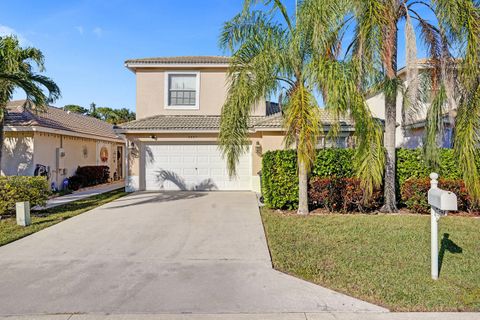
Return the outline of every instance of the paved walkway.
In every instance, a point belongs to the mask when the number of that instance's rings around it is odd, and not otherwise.
[[[35,207],[31,210],[41,210],[51,208],[82,199],[101,194],[115,190],[121,188],[125,186],[125,182],[122,180],[114,183],[92,187],[87,189],[74,192],[72,194],[56,197],[48,200],[46,206],[42,207]]]
[[[1,320],[479,320],[480,314],[476,313],[369,313],[365,313],[325,312],[323,313],[281,313],[259,314],[159,314],[155,315],[139,314],[122,315],[118,314],[113,315],[97,314],[75,314],[16,316],[0,317]]]
[[[94,319],[101,314],[117,314],[106,319],[123,319],[121,314],[135,314],[127,318],[141,318],[137,314],[155,314],[144,319],[184,319],[183,316],[159,315],[164,314],[220,314],[214,319],[247,319],[254,314],[274,313],[274,318],[304,317],[304,313],[333,312],[383,312],[387,310],[273,270],[254,193],[238,192],[195,193],[177,192],[173,193],[139,193],[119,199],[106,205],[63,222],[0,248],[0,315],[55,314],[61,319],[72,314],[89,314],[89,316],[74,315],[70,319]],[[250,314],[236,316],[230,314]]]

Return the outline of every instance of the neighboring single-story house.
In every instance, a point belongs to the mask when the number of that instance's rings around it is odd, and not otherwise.
[[[24,107],[25,101],[10,101],[5,116],[5,135],[1,165],[1,175],[22,175],[26,176],[41,175],[47,175],[50,182],[60,188],[64,179],[74,175],[78,166],[106,165],[110,167],[111,178],[122,179],[125,175],[124,155],[125,143],[123,138],[114,132],[112,125],[92,117],[65,111],[61,109],[49,106],[45,112],[35,112]]]
[[[218,139],[221,110],[227,96],[227,73],[230,59],[226,57],[210,56],[190,56],[186,57],[165,57],[127,60],[125,64],[127,68],[135,73],[137,82],[136,114],[138,120],[117,126],[117,132],[125,135],[128,141],[128,172],[126,184],[127,191],[146,190],[260,190],[260,176],[262,156],[266,151],[284,148],[284,139],[285,133],[282,127],[282,114],[277,104],[268,102],[264,100],[252,108],[249,126],[249,142],[248,151],[240,158],[236,177],[232,179],[228,176],[226,163],[218,147]],[[350,138],[353,133],[353,123],[348,119],[341,119],[340,135],[333,145],[344,147],[351,143]],[[324,129],[327,133],[334,119],[326,111],[321,110]],[[334,146],[324,138],[319,141],[319,147]]]

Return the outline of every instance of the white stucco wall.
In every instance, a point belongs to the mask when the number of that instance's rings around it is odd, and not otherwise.
[[[397,123],[396,138],[396,147],[415,148],[421,146],[421,144],[423,133],[423,129],[419,132],[418,130],[414,132],[405,131],[402,127],[403,123],[402,111],[403,105],[403,95],[400,91],[397,96],[397,110],[396,119]],[[367,99],[367,103],[371,111],[373,116],[383,120],[385,120],[385,98],[383,92]],[[411,120],[418,120],[426,118],[426,113],[430,105],[429,103],[424,104],[414,112],[414,116]]]
[[[34,171],[33,154],[34,147],[33,134],[31,133],[13,133],[5,132],[5,137],[2,150],[1,170],[0,175],[33,175]]]
[[[78,166],[99,165],[106,165],[110,167],[110,173],[112,178],[117,169],[116,158],[116,150],[117,146],[124,146],[124,142],[112,142],[80,137],[61,135],[53,133],[39,132],[29,132],[7,131],[5,134],[1,167],[1,175],[16,175],[33,176],[37,165],[42,165],[50,168],[50,183],[54,182],[59,188],[64,179],[74,175]],[[58,170],[56,156],[57,148],[63,148],[65,152],[65,156],[63,159],[63,168],[65,172]],[[103,163],[100,159],[99,154],[101,146],[105,146],[108,150],[108,160]]]

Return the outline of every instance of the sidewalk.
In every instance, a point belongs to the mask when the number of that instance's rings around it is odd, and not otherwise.
[[[116,314],[66,314],[44,315],[14,316],[0,317],[0,320],[100,320],[418,320],[476,320],[480,318],[480,313],[333,313],[327,312],[325,313],[291,313],[257,314],[132,314],[128,315]]]
[[[89,189],[80,190],[67,195],[56,197],[48,200],[46,206],[42,207],[35,206],[32,210],[42,210],[51,208],[82,199],[101,194],[115,190],[121,188],[125,186],[124,179],[119,181],[115,182],[98,186],[87,188]]]

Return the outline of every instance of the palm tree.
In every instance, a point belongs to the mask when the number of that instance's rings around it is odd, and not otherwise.
[[[221,46],[233,52],[229,70],[229,88],[227,100],[223,105],[219,141],[231,175],[235,175],[235,171],[240,155],[248,149],[248,123],[252,107],[265,98],[274,94],[280,94],[279,101],[283,109],[286,147],[296,145],[299,187],[298,214],[308,214],[308,174],[316,155],[316,147],[319,137],[323,133],[316,93],[322,93],[327,109],[332,109],[335,116],[350,115],[356,120],[358,146],[356,161],[359,176],[363,178],[364,186],[367,193],[382,182],[383,151],[381,145],[381,128],[372,118],[364,100],[352,81],[353,65],[336,61],[335,56],[338,39],[334,37],[317,46],[318,51],[313,50],[310,30],[304,27],[304,21],[310,20],[305,1],[299,3],[298,16],[292,19],[283,3],[279,0],[252,1],[245,0],[243,11],[225,24],[220,39]],[[259,3],[268,7],[265,11],[253,9]],[[330,85],[334,82],[338,82],[342,88]]]
[[[403,117],[407,118],[419,111],[425,98],[421,93],[421,77],[418,73],[416,36],[414,25],[419,31],[419,37],[426,47],[429,56],[427,69],[428,81],[422,82],[429,86],[431,104],[428,111],[425,150],[425,154],[430,163],[435,164],[438,155],[436,151],[441,130],[443,113],[446,109],[451,110],[455,104],[455,75],[458,70],[465,75],[463,88],[469,88],[469,97],[464,100],[464,105],[475,100],[474,93],[478,86],[479,64],[479,22],[478,1],[466,0],[361,0],[311,0],[310,5],[311,16],[329,16],[323,19],[311,19],[310,29],[312,30],[314,42],[322,42],[325,38],[324,30],[329,30],[328,34],[345,34],[353,29],[353,41],[347,45],[345,60],[351,61],[358,66],[358,87],[366,94],[373,91],[382,91],[385,97],[385,137],[386,161],[384,185],[384,197],[385,201],[382,212],[396,212],[396,189],[395,185],[397,98],[399,92],[404,93]],[[464,175],[471,191],[480,194],[477,170],[473,161],[478,143],[478,136],[474,133],[472,119],[462,120],[460,105],[457,129],[457,150],[463,162]],[[404,86],[397,76],[399,26],[400,22],[405,22],[404,34],[406,41],[407,86]],[[466,47],[462,66],[458,69],[454,65],[454,60],[450,50],[451,40]],[[430,10],[440,22],[435,26],[421,15],[419,10]],[[466,149],[459,144],[470,146]],[[472,177],[468,175],[475,172]]]
[[[42,111],[48,103],[54,102],[60,95],[60,91],[57,85],[49,78],[34,72],[34,65],[38,68],[40,72],[44,72],[44,57],[40,50],[31,47],[23,48],[19,45],[17,37],[6,36],[8,37],[0,37],[0,164],[2,155],[4,136],[4,121],[7,103],[12,97],[14,90],[18,88],[24,91],[26,95],[26,100],[25,107],[31,107],[35,106],[35,111]],[[43,92],[45,88],[48,92],[48,96]]]

